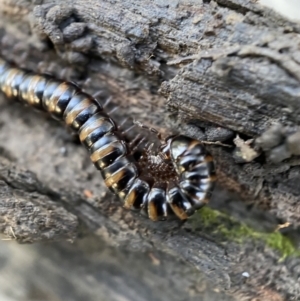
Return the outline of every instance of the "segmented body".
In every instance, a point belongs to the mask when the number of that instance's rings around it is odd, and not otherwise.
[[[162,143],[159,154],[155,155],[146,150],[139,159],[135,157],[130,145],[119,130],[115,122],[104,110],[94,97],[84,92],[74,83],[59,80],[47,75],[35,74],[22,69],[16,68],[0,58],[0,90],[9,98],[13,98],[49,113],[55,118],[64,121],[67,125],[78,133],[81,142],[89,152],[92,162],[101,173],[107,187],[122,199],[126,208],[137,209],[145,213],[151,220],[162,220],[174,214],[181,219],[185,219],[195,211],[207,203],[211,193],[215,176],[213,160],[199,141],[182,135],[172,136]]]

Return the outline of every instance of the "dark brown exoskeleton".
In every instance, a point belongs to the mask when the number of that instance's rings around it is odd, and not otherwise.
[[[153,153],[150,149],[145,149],[140,158],[135,157],[130,143],[128,143],[114,121],[104,110],[94,97],[82,91],[78,86],[73,83],[56,79],[50,76],[35,74],[22,69],[16,68],[0,58],[0,90],[9,98],[13,98],[50,113],[54,118],[64,121],[67,125],[78,133],[81,142],[89,151],[91,160],[100,171],[105,182],[109,189],[123,200],[126,208],[142,210],[152,220],[163,220],[174,214],[182,220],[186,219],[198,209],[208,202],[215,178],[214,164],[212,158],[207,152],[204,146],[197,140],[181,135],[171,137],[161,144],[161,148],[157,154]]]

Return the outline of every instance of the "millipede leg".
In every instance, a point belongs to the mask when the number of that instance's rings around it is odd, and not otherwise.
[[[59,73],[59,77],[62,79],[70,79],[70,76],[68,68],[63,68]]]
[[[90,84],[92,81],[93,80],[89,77],[85,79],[82,84],[83,89],[81,90],[85,90],[85,88],[87,88]]]
[[[136,120],[135,120],[132,122],[141,128],[145,129],[151,132],[152,133],[153,133],[157,136],[160,141],[162,137],[161,138],[161,133],[157,130],[155,128],[149,127]]]
[[[106,99],[103,105],[102,106],[105,110],[111,102],[112,101],[112,97],[110,96],[107,98]],[[116,107],[113,109],[117,108],[119,107]]]
[[[122,135],[123,135],[129,132],[135,127],[137,126],[134,124],[132,125],[120,133],[122,133]]]
[[[147,139],[145,137],[141,138],[141,135],[138,135],[135,139],[130,142],[131,151],[132,153],[136,151],[137,149],[138,151],[138,147]]]
[[[92,95],[94,99],[95,98],[96,98],[103,95],[105,93],[101,90],[98,91]]]
[[[118,126],[118,130],[122,130],[122,127],[127,123],[130,118],[128,117],[127,117],[123,119]],[[122,133],[124,133],[123,131]]]

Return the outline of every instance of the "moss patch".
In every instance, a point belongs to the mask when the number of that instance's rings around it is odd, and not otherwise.
[[[264,241],[267,246],[280,252],[281,256],[282,256],[280,260],[284,259],[288,256],[300,256],[300,250],[296,248],[292,241],[287,237],[278,232],[267,233],[265,232],[259,232],[229,216],[216,210],[206,207],[204,207],[195,214],[195,218],[191,218],[191,225],[194,229],[199,228],[204,229],[213,235],[218,237],[222,239],[231,240],[236,242],[241,243],[247,239],[258,240]]]

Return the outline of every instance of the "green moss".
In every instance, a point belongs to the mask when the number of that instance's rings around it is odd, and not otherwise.
[[[279,232],[274,232],[270,234],[264,234],[264,237],[266,242],[268,246],[272,248],[280,251],[282,255],[282,260],[289,256],[293,255],[294,256],[300,257],[300,250],[295,248],[295,246],[289,238],[283,235]]]
[[[247,239],[260,240],[264,242],[267,246],[279,251],[281,255],[281,261],[288,256],[300,256],[300,250],[297,249],[289,238],[283,235],[279,232],[265,233],[267,232],[259,232],[247,225],[242,223],[231,217],[227,215],[216,210],[210,209],[209,207],[205,207],[199,211],[192,220],[191,218],[191,224],[193,228],[201,228],[222,239],[231,240],[236,242],[241,243]]]

